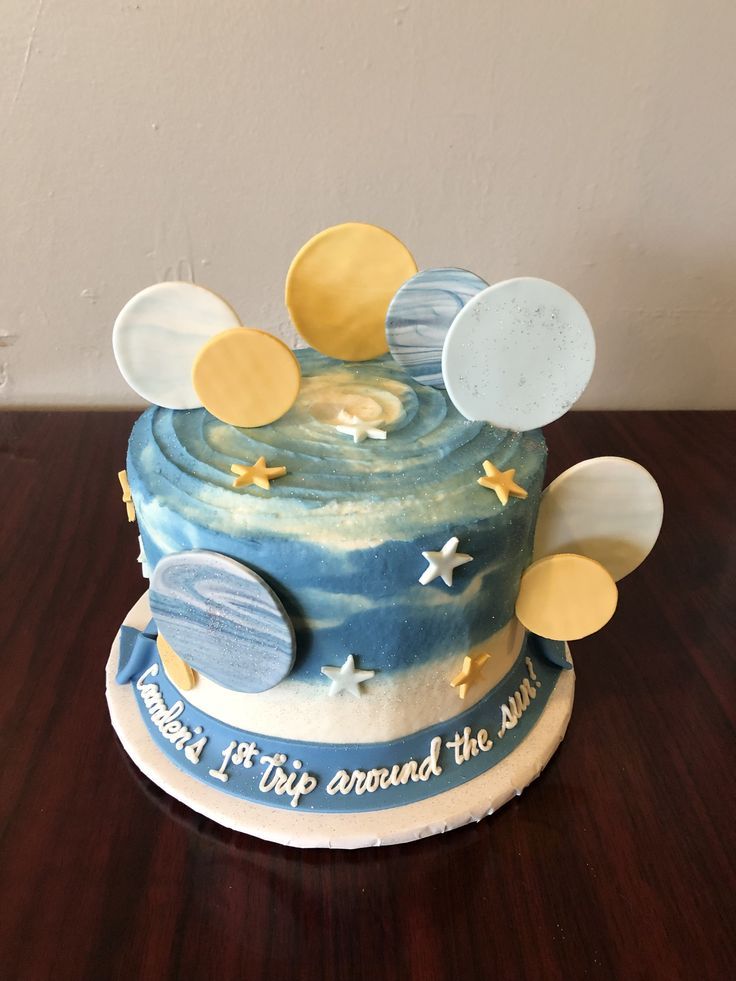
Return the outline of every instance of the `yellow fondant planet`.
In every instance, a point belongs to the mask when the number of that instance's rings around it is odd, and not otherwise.
[[[599,630],[610,620],[616,608],[618,593],[614,580],[604,567],[594,560],[580,555],[566,553],[547,556],[531,564],[522,576],[515,614],[524,627],[536,634],[552,640],[569,641],[580,639]]]
[[[416,263],[406,247],[390,232],[373,225],[361,223],[345,223],[324,230],[304,245],[293,260],[286,279],[286,304],[295,327],[310,346],[327,356],[350,361],[368,360],[387,353],[388,347],[385,331],[385,320],[389,304],[399,287],[417,272]]]
[[[274,336],[253,328],[236,328],[223,332],[207,342],[196,357],[192,373],[193,386],[204,407],[213,415],[222,421],[238,427],[259,427],[277,420],[291,408],[298,395],[301,375],[297,359],[288,346]]]

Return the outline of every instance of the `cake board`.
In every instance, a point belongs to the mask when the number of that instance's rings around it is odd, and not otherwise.
[[[522,792],[541,772],[562,741],[570,718],[574,694],[574,670],[562,671],[542,713],[521,744],[487,772],[459,786],[417,802],[380,810],[344,813],[297,812],[243,800],[208,785],[176,766],[151,739],[130,684],[118,684],[119,633],[113,643],[106,668],[106,696],[113,726],[127,754],[144,775],[172,797],[223,826],[281,844],[305,848],[356,848],[403,843],[447,831],[482,819]],[[128,613],[123,624],[143,630],[151,618],[146,593]]]

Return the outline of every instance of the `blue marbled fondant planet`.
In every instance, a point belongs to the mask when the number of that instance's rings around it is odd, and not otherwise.
[[[212,680],[228,688],[243,692],[259,692],[272,688],[289,674],[294,660],[295,642],[292,625],[276,595],[256,574],[237,561],[211,551],[193,550],[167,556],[156,565],[150,588],[150,606],[159,631],[178,654],[191,666]]]
[[[441,367],[442,349],[447,332],[457,314],[473,296],[487,287],[487,283],[475,274],[461,268],[446,267],[422,270],[400,287],[389,305],[386,322],[387,339],[391,353],[397,362],[416,380],[426,385],[439,388],[445,388]]]

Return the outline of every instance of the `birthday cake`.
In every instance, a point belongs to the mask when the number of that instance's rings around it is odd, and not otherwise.
[[[130,521],[138,522],[141,567],[151,586],[121,627],[108,664],[108,703],[121,742],[141,769],[169,793],[222,824],[292,845],[350,847],[407,840],[479,819],[522,790],[541,770],[563,737],[572,705],[574,673],[567,643],[599,629],[615,611],[618,579],[638,565],[654,544],[662,519],[661,497],[650,474],[633,462],[605,456],[574,467],[542,492],[547,448],[539,427],[562,414],[581,394],[593,368],[594,346],[587,316],[571,295],[544,280],[520,279],[490,286],[474,274],[452,268],[418,271],[405,247],[381,228],[353,223],[324,231],[300,250],[287,276],[286,302],[295,325],[313,350],[293,351],[270,334],[245,326],[223,300],[192,284],[163,283],[138,293],[118,316],[113,335],[116,358],[126,381],[153,404],[134,425],[120,482]]]

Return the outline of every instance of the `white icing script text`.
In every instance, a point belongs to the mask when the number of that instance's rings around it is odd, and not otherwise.
[[[338,770],[327,785],[326,790],[329,795],[354,793],[359,796],[365,793],[373,793],[377,790],[419,781],[426,782],[431,776],[442,774],[442,768],[438,761],[442,743],[442,737],[438,736],[432,739],[428,756],[420,763],[413,759],[403,764],[395,764],[390,768],[384,767],[367,770]]]
[[[316,787],[318,782],[316,777],[306,771],[302,773],[294,772],[287,774],[283,767],[287,760],[287,756],[282,753],[276,753],[272,756],[262,756],[259,762],[267,764],[267,768],[262,777],[259,784],[259,790],[265,793],[272,790],[278,795],[286,794],[291,797],[291,807],[297,807],[301,796],[311,793]],[[295,759],[291,764],[295,771],[299,771],[302,766],[302,761]]]
[[[302,761],[296,758],[289,764],[287,754],[277,751],[263,755],[255,741],[243,742],[231,740],[221,753],[222,762],[218,768],[208,769],[209,776],[225,785],[230,778],[229,767],[238,765],[250,770],[257,763],[264,767],[257,786],[261,793],[289,797],[291,806],[297,807],[301,799],[314,791],[320,782],[317,776],[304,769]],[[444,772],[440,760],[444,736],[438,735],[431,739],[428,755],[421,760],[414,759],[365,770],[338,769],[331,777],[325,787],[327,795],[361,795],[418,782],[425,782]],[[155,663],[143,673],[135,684],[154,728],[193,764],[197,764],[209,739],[199,725],[189,729],[180,718],[185,709],[184,701],[177,700],[168,708],[158,684],[151,680],[158,676],[159,668]],[[497,732],[498,739],[517,726],[541,687],[530,657],[525,657],[527,673],[511,696],[500,706],[501,724]],[[466,726],[443,745],[453,753],[453,764],[460,766],[481,754],[491,751],[494,745],[487,729],[481,728],[474,733],[470,726]]]
[[[530,678],[524,678],[519,687],[509,698],[507,703],[501,706],[502,724],[497,734],[498,738],[502,738],[508,730],[515,728],[523,714],[530,705],[530,701],[536,698],[537,693],[536,688],[541,687],[541,683],[537,680],[531,659],[526,656],[525,661]],[[533,681],[536,687],[531,686]]]
[[[448,749],[454,749],[454,760],[457,765],[461,765],[480,753],[489,751],[493,746],[493,741],[489,739],[487,729],[478,730],[477,735],[473,738],[471,727],[465,726],[462,736],[456,731],[453,739],[445,744]]]
[[[219,768],[209,770],[209,775],[225,784],[231,776],[225,771],[231,763],[236,766],[241,765],[247,769],[252,768],[257,757],[259,763],[267,766],[259,782],[258,789],[263,793],[273,792],[280,796],[286,794],[291,798],[291,807],[297,807],[301,797],[312,792],[317,786],[317,778],[306,771],[299,773],[302,767],[302,762],[296,758],[291,764],[295,772],[288,773],[282,768],[288,759],[286,754],[260,755],[261,751],[255,742],[237,742],[233,739],[222,752],[223,761]]]
[[[158,665],[154,664],[141,675],[136,684],[143,703],[148,711],[153,724],[164,738],[175,746],[178,751],[184,750],[186,758],[194,764],[198,763],[203,749],[207,742],[207,737],[201,734],[203,729],[196,727],[192,732],[179,719],[184,710],[184,703],[179,699],[168,709],[158,685],[152,682],[146,683],[146,678],[158,676]],[[201,737],[192,742],[195,735]]]

